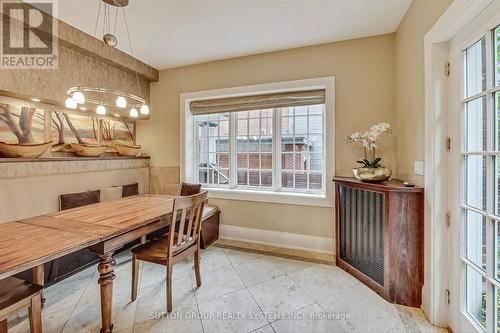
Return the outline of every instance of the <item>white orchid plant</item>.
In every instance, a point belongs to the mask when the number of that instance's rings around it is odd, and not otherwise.
[[[365,167],[378,168],[383,166],[379,163],[382,158],[376,158],[375,155],[377,147],[376,143],[379,137],[384,133],[390,134],[392,131],[390,124],[382,122],[377,124],[373,126],[367,131],[362,133],[360,132],[355,132],[350,135],[347,140],[349,144],[350,143],[361,142],[363,146],[365,154],[365,159],[356,162],[361,164]]]

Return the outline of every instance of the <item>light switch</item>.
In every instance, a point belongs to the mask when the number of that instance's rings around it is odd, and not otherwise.
[[[414,174],[423,176],[424,174],[424,162],[419,161],[415,161],[414,164]]]

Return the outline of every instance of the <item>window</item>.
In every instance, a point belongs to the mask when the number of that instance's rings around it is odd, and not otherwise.
[[[229,178],[229,114],[223,113],[196,117],[197,134],[197,146],[198,182],[205,184],[217,184],[219,185],[228,184]]]
[[[197,181],[210,188],[219,188],[275,192],[298,192],[306,194],[325,194],[325,188],[325,130],[325,105],[321,104],[270,108],[254,110],[198,115],[194,116],[196,139],[196,157]]]
[[[464,64],[463,75],[463,111],[462,134],[464,138],[462,145],[463,172],[464,176],[462,201],[464,242],[461,255],[465,278],[464,311],[468,317],[485,331],[500,332],[500,190],[500,153],[499,144],[500,122],[500,69],[498,65],[500,58],[500,28],[496,28],[463,51]]]

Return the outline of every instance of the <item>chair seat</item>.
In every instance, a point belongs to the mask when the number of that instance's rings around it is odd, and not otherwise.
[[[4,279],[0,280],[0,310],[5,309],[9,307],[32,297],[38,293],[42,291],[43,287],[39,285],[27,282],[23,280],[13,277],[9,277]]]
[[[156,262],[161,262],[165,261],[168,257],[169,253],[169,248],[168,237],[164,237],[144,244],[132,249],[132,253],[138,257],[139,259],[155,261]],[[179,250],[173,252],[173,256],[185,250],[196,242],[192,238],[188,241],[186,243],[187,237],[185,234],[183,237],[183,242],[186,242]],[[173,239],[177,240],[177,232],[175,238]]]

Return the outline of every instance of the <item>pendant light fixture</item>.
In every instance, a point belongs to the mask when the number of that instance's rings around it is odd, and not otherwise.
[[[128,117],[137,119],[139,115],[146,116],[150,115],[150,109],[142,95],[142,91],[137,71],[134,71],[137,87],[138,95],[136,95],[121,91],[107,88],[103,88],[100,83],[98,87],[84,86],[79,86],[71,87],[67,92],[68,97],[65,102],[65,106],[70,109],[76,109],[79,105],[83,105],[79,109],[84,109],[86,104],[96,105],[95,111],[99,115],[105,115],[108,110],[115,111],[111,114],[121,114],[126,107],[130,107]],[[99,4],[98,9],[94,32],[94,37],[98,37],[98,29],[100,22],[102,25],[102,49],[107,46],[112,47],[117,46],[119,42],[115,34],[119,16],[119,11],[121,11],[130,49],[130,55],[134,58],[134,53],[129,30],[125,9],[130,0],[98,0]],[[114,11],[114,23],[112,19],[112,11]],[[140,107],[140,114],[135,106]],[[113,24],[113,29],[110,28]]]

